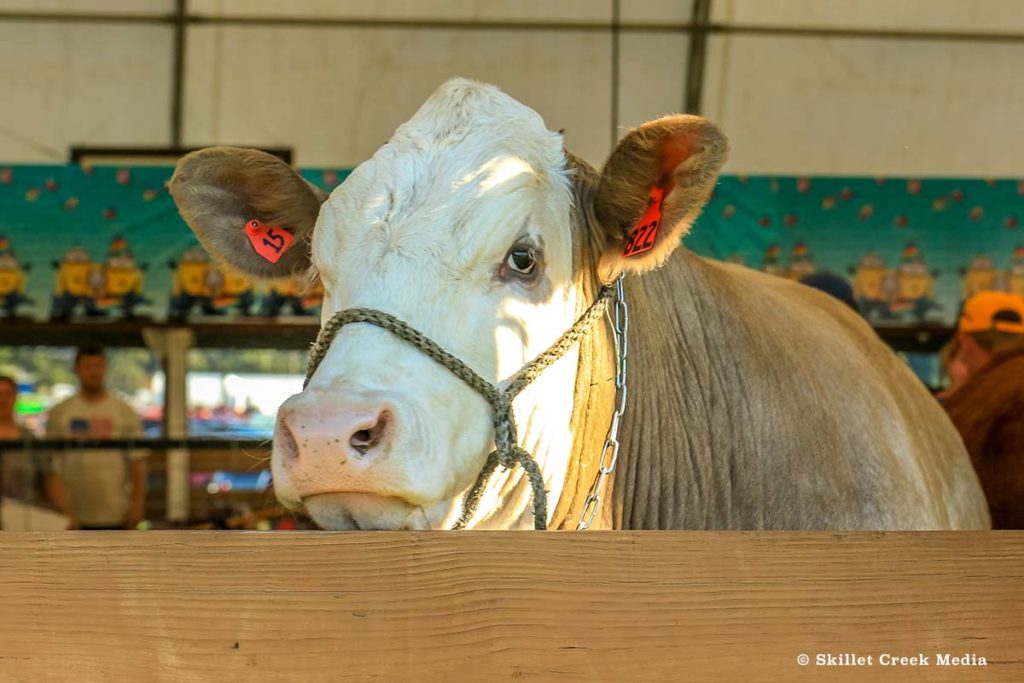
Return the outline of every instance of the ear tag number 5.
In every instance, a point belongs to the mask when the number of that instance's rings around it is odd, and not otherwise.
[[[258,219],[252,219],[245,224],[245,230],[248,238],[256,253],[264,259],[272,263],[277,263],[281,257],[290,247],[294,241],[294,235],[278,226],[264,226]]]
[[[665,192],[661,187],[653,187],[650,193],[647,209],[629,233],[623,252],[624,257],[633,256],[650,250],[655,244],[662,217],[662,205]]]

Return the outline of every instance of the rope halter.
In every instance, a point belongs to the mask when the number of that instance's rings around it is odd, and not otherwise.
[[[517,429],[511,403],[521,391],[547,368],[568,352],[606,311],[616,289],[612,286],[603,286],[594,302],[560,338],[512,377],[507,388],[503,391],[481,377],[467,365],[408,324],[392,315],[375,309],[353,308],[338,312],[323,325],[311,349],[303,389],[307,386],[341,329],[349,323],[368,323],[386,330],[410,344],[446,368],[487,401],[493,413],[496,449],[489,454],[476,481],[465,496],[462,513],[453,528],[463,529],[475,512],[487,482],[498,464],[510,470],[518,464],[522,466],[531,484],[534,521],[535,529],[545,529],[547,513],[546,494],[540,469],[530,453],[518,445]]]

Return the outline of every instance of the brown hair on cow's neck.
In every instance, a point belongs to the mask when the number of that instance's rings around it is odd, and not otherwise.
[[[575,529],[582,513],[584,503],[597,474],[601,452],[611,419],[615,397],[615,365],[612,340],[607,323],[594,326],[580,343],[571,429],[574,436],[563,492],[553,512],[550,528]],[[597,271],[599,257],[606,247],[606,236],[594,229],[598,224],[593,212],[593,196],[596,191],[598,175],[594,168],[567,152],[567,168],[573,188],[573,203],[571,220],[574,284],[581,293],[578,315],[596,298],[601,286]],[[612,524],[612,478],[609,478],[602,496],[605,503],[591,528],[610,528]]]
[[[574,254],[573,269],[577,277],[587,276],[589,286],[597,288],[606,283],[600,281],[599,267],[601,256],[609,247],[611,242],[611,235],[609,231],[598,228],[601,224],[595,213],[596,196],[600,178],[599,172],[588,163],[566,151],[566,169],[572,184],[572,197],[573,201],[571,226]]]

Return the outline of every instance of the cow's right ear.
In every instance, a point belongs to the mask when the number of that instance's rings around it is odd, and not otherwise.
[[[210,253],[241,272],[260,278],[270,279],[287,277],[305,271],[310,266],[310,248],[313,231],[321,205],[328,195],[303,179],[296,171],[275,156],[257,150],[228,147],[213,147],[190,153],[179,161],[168,186],[181,215]],[[246,226],[256,219],[264,229],[286,230],[291,236],[274,233],[260,236],[256,241],[260,249],[251,240]]]

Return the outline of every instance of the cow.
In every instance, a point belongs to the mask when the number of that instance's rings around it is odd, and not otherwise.
[[[727,140],[714,124],[694,115],[672,115],[646,123],[624,135],[600,172],[564,149],[563,135],[548,130],[539,114],[492,86],[457,78],[442,85],[384,145],[328,196],[281,161],[258,151],[220,146],[194,152],[180,160],[168,186],[181,214],[209,252],[255,278],[278,278],[308,272],[323,285],[322,325],[351,310],[375,310],[395,322],[392,328],[352,321],[321,340],[321,354],[304,390],[288,399],[279,410],[272,451],[273,484],[279,500],[327,529],[450,529],[514,529],[536,527],[536,497],[547,496],[540,527],[576,529],[589,506],[593,529],[973,529],[990,527],[986,503],[964,446],[944,412],[904,364],[853,311],[816,290],[739,266],[698,257],[680,244],[711,192],[727,153]],[[500,390],[620,281],[629,325],[622,339],[601,320],[525,387],[512,404],[516,446],[531,456],[534,470],[504,461],[485,479],[481,473],[498,439],[494,405],[452,370],[393,330],[405,324]],[[617,466],[605,454],[617,442]],[[544,479],[538,492],[532,472]],[[477,505],[467,508],[471,488]]]

